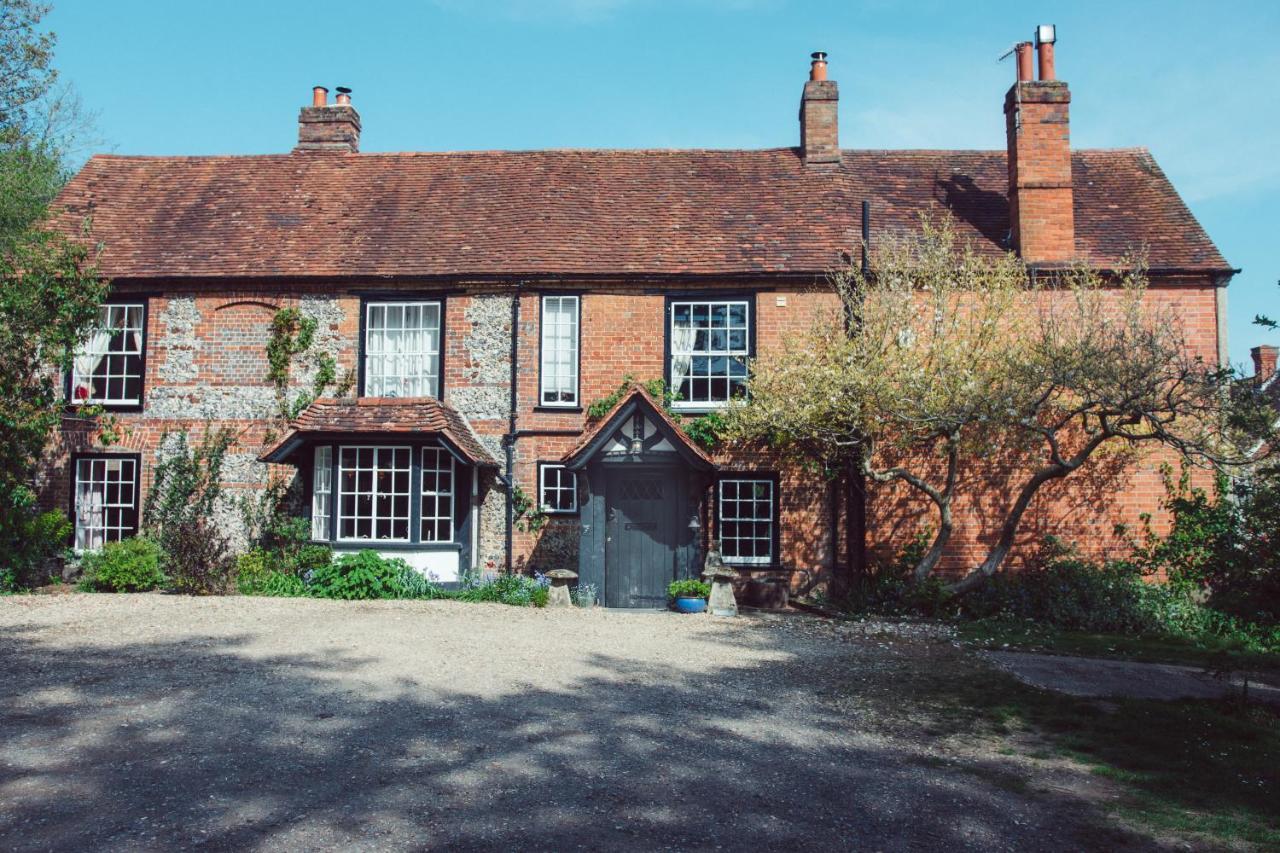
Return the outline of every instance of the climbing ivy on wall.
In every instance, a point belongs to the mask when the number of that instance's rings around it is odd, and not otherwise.
[[[675,421],[691,440],[705,450],[714,450],[721,440],[724,423],[723,416],[718,412],[711,412],[695,417],[685,416],[673,409],[672,403],[674,398],[663,378],[657,378],[641,383],[642,387],[660,404],[666,414]],[[597,419],[604,417],[618,404],[637,381],[633,375],[627,374],[613,393],[587,406],[588,418]]]
[[[314,345],[317,322],[314,318],[305,316],[295,306],[278,310],[272,319],[271,336],[266,346],[268,362],[268,379],[275,385],[279,415],[287,421],[293,420],[312,402],[332,386],[336,394],[342,395],[350,391],[355,376],[350,372],[338,382],[336,361],[329,352],[310,352]],[[297,362],[310,354],[310,362],[315,366],[315,374],[310,390],[290,400],[289,393],[293,369]]]

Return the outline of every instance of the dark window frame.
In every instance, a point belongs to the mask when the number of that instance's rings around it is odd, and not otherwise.
[[[73,452],[70,457],[68,512],[72,524],[70,544],[74,549],[78,522],[78,516],[76,504],[78,489],[78,468],[80,460],[89,459],[130,459],[134,461],[134,523],[130,533],[122,538],[136,537],[141,527],[143,503],[141,493],[142,465],[142,454],[138,452],[123,452]]]
[[[150,342],[150,295],[115,294],[100,301],[99,306],[142,304],[142,341],[139,372],[140,380],[138,403],[110,403],[78,402],[72,398],[74,368],[64,371],[63,380],[63,393],[66,407],[72,409],[88,406],[100,407],[105,411],[126,413],[142,411],[146,403],[147,381],[147,358]]]
[[[715,522],[715,539],[721,543],[721,554],[725,563],[738,568],[754,570],[768,570],[778,568],[781,564],[780,546],[781,508],[781,489],[779,472],[772,470],[720,470],[714,479],[712,503]],[[754,480],[771,482],[773,491],[770,544],[771,554],[768,562],[750,562],[724,554],[721,506],[721,483],[727,480]]]
[[[445,389],[447,312],[448,300],[447,294],[411,292],[399,294],[395,293],[361,294],[360,299],[360,309],[357,360],[357,397],[366,398],[367,346],[367,327],[368,309],[371,304],[405,303],[419,302],[428,303],[435,303],[439,305],[438,375],[436,399],[444,400]]]
[[[756,357],[757,325],[757,293],[753,291],[728,290],[722,291],[711,291],[699,290],[686,293],[666,293],[664,298],[663,323],[664,352],[663,359],[663,377],[667,387],[673,395],[676,391],[672,383],[672,344],[671,337],[673,318],[673,303],[680,302],[719,301],[736,301],[745,302],[747,306],[748,343],[748,362]],[[725,404],[715,404],[701,407],[694,406],[680,407],[676,409],[682,414],[698,415],[722,410]]]
[[[459,459],[453,451],[436,438],[389,438],[348,436],[337,438],[329,438],[308,443],[305,449],[305,504],[308,523],[313,522],[314,494],[314,452],[316,447],[326,445],[333,448],[330,461],[331,495],[327,538],[310,537],[312,543],[328,545],[337,552],[364,548],[382,551],[401,551],[460,550],[468,545],[461,537],[468,534],[468,516],[471,506],[471,465]],[[338,520],[340,509],[340,463],[342,447],[407,447],[410,451],[410,489],[409,540],[345,539],[338,537]],[[423,447],[440,447],[454,459],[452,540],[446,542],[421,540],[421,473],[422,451]]]
[[[581,291],[540,291],[538,295],[539,318],[538,323],[538,379],[536,387],[536,400],[534,409],[552,412],[581,412],[583,408],[581,388],[582,384],[583,303],[585,294]],[[577,337],[575,377],[575,402],[571,404],[546,403],[543,399],[543,361],[545,338],[544,316],[545,300],[550,298],[572,297],[576,299],[577,309],[576,332]]]

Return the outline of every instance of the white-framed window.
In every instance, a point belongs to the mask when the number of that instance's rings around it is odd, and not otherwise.
[[[76,457],[73,473],[73,483],[75,526],[75,548],[82,551],[97,550],[107,543],[119,541],[135,534],[138,527],[138,457],[115,455],[94,455]]]
[[[577,474],[560,464],[542,463],[539,466],[539,500],[541,508],[548,513],[570,514],[577,511]]]
[[[544,296],[542,300],[541,327],[541,353],[540,404],[544,406],[578,406],[579,326],[579,296]]]
[[[448,451],[438,447],[423,447],[421,451],[421,502],[420,539],[424,542],[448,542],[453,540],[454,491],[456,478],[454,458]]]
[[[143,377],[145,321],[145,306],[141,303],[113,303],[100,305],[97,320],[84,343],[74,356],[70,381],[70,401],[79,404],[122,405],[140,405],[142,396]]]
[[[332,458],[333,448],[329,445],[319,445],[314,448],[312,518],[312,539],[328,540],[330,536],[330,527],[332,500]]]
[[[411,492],[410,487],[412,467],[411,448],[405,447],[358,446],[340,446],[339,451],[338,540],[410,541]]]
[[[722,555],[726,562],[742,564],[770,564],[775,561],[776,491],[774,480],[762,478],[725,478],[718,481],[718,506],[719,534]]]
[[[699,409],[719,407],[734,399],[743,397],[746,392],[750,334],[750,303],[746,300],[678,300],[670,303],[670,376],[674,408]]]
[[[441,303],[429,301],[409,302],[369,302],[366,306],[363,395],[370,397],[438,397],[440,353]]]

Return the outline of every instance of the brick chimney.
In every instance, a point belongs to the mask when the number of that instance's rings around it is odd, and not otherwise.
[[[1015,47],[1017,80],[1005,97],[1008,157],[1010,217],[1012,245],[1027,263],[1064,263],[1075,258],[1072,170],[1069,136],[1069,112],[1070,94],[1067,84],[1054,78],[1054,26],[1044,25],[1037,28],[1036,41],[1040,79],[1030,80],[1032,42],[1022,42]]]
[[[1264,345],[1251,348],[1251,354],[1254,365],[1254,381],[1260,384],[1268,380],[1276,373],[1277,365],[1277,356],[1280,351],[1276,346]]]
[[[312,105],[300,109],[298,143],[294,150],[299,151],[327,150],[354,153],[358,152],[361,126],[359,114],[350,103],[350,89],[338,87],[337,104],[327,104],[328,89],[317,85],[313,90]]]
[[[801,153],[805,165],[813,166],[838,164],[842,158],[838,142],[838,88],[836,82],[827,79],[827,69],[826,52],[814,52],[812,56],[810,76],[804,87],[800,109]]]

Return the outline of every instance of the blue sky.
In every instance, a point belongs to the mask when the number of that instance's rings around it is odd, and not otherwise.
[[[367,3],[279,0],[162,3],[155,0],[57,0],[49,24],[59,35],[58,65],[98,117],[99,149],[131,155],[288,152],[296,137],[296,114],[314,84],[351,86],[363,120],[362,150],[528,149],[550,147],[770,147],[796,144],[798,99],[812,49],[831,53],[831,76],[841,84],[841,144],[861,148],[1004,148],[1002,102],[1014,69],[996,58],[1041,22],[1058,24],[1057,73],[1072,86],[1072,140],[1075,147],[1148,146],[1232,265],[1245,268],[1229,288],[1231,357],[1247,363],[1250,345],[1280,342],[1280,334],[1250,325],[1255,313],[1280,314],[1280,252],[1275,235],[1280,208],[1280,4],[1261,2],[944,2],[733,0],[371,0]]]

